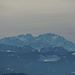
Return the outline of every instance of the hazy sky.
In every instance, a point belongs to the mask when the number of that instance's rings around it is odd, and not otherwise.
[[[30,34],[36,35],[44,33],[49,33],[49,32],[57,34],[62,35],[71,41],[73,41],[75,44],[75,0],[0,0],[0,38],[7,36],[11,36],[21,34],[32,33]]]

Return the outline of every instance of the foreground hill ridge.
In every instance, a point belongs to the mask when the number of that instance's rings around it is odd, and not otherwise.
[[[40,52],[36,51],[36,50],[34,51],[32,47],[29,45],[25,45],[22,47],[12,46],[10,45],[0,44],[0,71],[1,75],[5,73],[5,74],[10,75],[7,73],[16,73],[14,72],[20,73],[24,73],[30,75],[51,75],[49,74],[54,75],[69,75],[66,73],[70,73],[74,72],[75,68],[75,51],[69,51],[61,47],[45,47],[40,49]]]
[[[25,45],[29,45],[35,49],[40,49],[44,47],[51,47],[49,46],[56,47],[62,47],[70,51],[75,51],[75,44],[69,41],[62,36],[50,33],[46,33],[48,34],[43,34],[36,36],[32,36],[32,34],[28,34],[24,35],[24,34],[16,36],[8,37],[7,37],[0,39],[0,44],[4,44],[16,46],[21,47]]]

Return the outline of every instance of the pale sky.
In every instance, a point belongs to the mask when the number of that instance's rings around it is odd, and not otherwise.
[[[34,35],[38,35],[44,33],[53,33],[63,36],[67,39],[75,43],[75,0],[0,0],[0,38],[8,36],[12,36],[22,34],[30,33]]]

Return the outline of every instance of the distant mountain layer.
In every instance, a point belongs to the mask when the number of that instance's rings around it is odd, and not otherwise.
[[[12,46],[12,45],[0,44],[0,52],[4,52],[8,53],[12,52],[13,53],[26,53],[33,52],[36,51],[34,52],[39,51],[33,48],[29,45],[25,45],[22,47]]]
[[[40,49],[46,47],[51,47],[49,46],[54,47],[62,47],[70,51],[75,51],[75,44],[67,40],[63,37],[62,36],[49,33],[45,34],[43,34],[36,37],[34,37],[30,34],[22,35],[20,35],[12,37],[8,37],[1,39],[0,40],[0,44],[4,44],[16,46],[21,47],[25,45],[29,45],[34,48],[36,49]]]
[[[10,53],[8,52],[19,53],[23,53],[36,52],[44,53],[48,53],[48,52],[52,54],[62,54],[60,53],[64,54],[69,52],[69,51],[61,47],[46,47],[42,48],[39,50],[33,48],[29,45],[24,45],[23,47],[11,46],[13,45],[0,44],[0,52],[5,52]]]

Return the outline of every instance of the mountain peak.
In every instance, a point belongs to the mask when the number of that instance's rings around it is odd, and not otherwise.
[[[32,36],[32,34],[28,33],[27,32],[26,36]]]
[[[56,34],[52,33],[47,33],[45,34],[38,35],[40,36],[38,37],[43,36],[56,36]]]
[[[27,37],[25,36],[29,37],[33,37],[32,34],[28,33],[26,35],[24,34],[19,35],[16,37]]]

